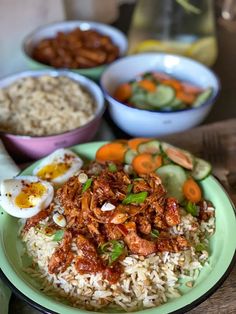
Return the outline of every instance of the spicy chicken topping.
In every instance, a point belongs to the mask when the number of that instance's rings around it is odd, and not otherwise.
[[[86,182],[80,180],[81,174],[71,177],[56,193],[56,197],[64,211],[63,215],[67,221],[62,241],[49,260],[48,269],[50,273],[57,273],[64,270],[74,261],[76,270],[81,274],[102,272],[104,278],[113,283],[118,281],[122,272],[122,267],[119,262],[128,254],[136,254],[144,256],[162,251],[177,252],[189,248],[187,240],[182,236],[175,236],[168,232],[170,228],[180,223],[180,208],[176,199],[166,197],[166,192],[159,177],[154,173],[147,174],[136,178],[125,173],[122,166],[113,164],[112,169],[109,164],[97,166],[93,164],[89,169],[83,171],[87,177]],[[47,213],[51,227],[58,228],[52,218],[54,203],[42,214],[29,219],[26,224],[25,229],[35,226],[41,219],[45,219]],[[80,253],[77,257],[71,248],[73,240]],[[96,172],[91,170],[96,168]]]

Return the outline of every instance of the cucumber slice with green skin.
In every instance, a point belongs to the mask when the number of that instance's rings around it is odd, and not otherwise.
[[[124,157],[124,159],[125,163],[130,165],[131,164],[134,157],[137,156],[138,153],[135,151],[131,149],[128,149],[125,154]]]
[[[182,109],[186,107],[186,106],[183,101],[177,98],[174,98],[173,101],[168,104],[169,107],[175,110],[178,109]]]
[[[147,101],[147,95],[144,93],[146,92],[138,91],[134,93],[132,93],[134,94],[130,97],[129,102],[135,105],[137,103],[141,103],[145,104]]]
[[[144,110],[150,110],[154,111],[154,108],[151,106],[146,104],[140,103],[136,103],[135,105],[135,109],[136,108]]]
[[[179,166],[175,165],[171,164],[173,165],[165,165],[161,167],[156,170],[157,175],[161,178],[163,184],[167,192],[167,197],[174,197],[180,202],[184,201],[184,196],[182,191],[184,182],[187,180],[187,176],[184,170]]]
[[[157,140],[153,140],[139,144],[137,149],[139,153],[144,153],[157,154],[161,152],[160,147],[160,142]]]
[[[188,170],[192,170],[194,165],[194,158],[192,154],[191,154],[187,151],[177,148],[176,147],[164,142],[162,142],[161,145],[161,149],[170,160],[175,163]]]
[[[212,172],[212,167],[210,163],[202,159],[196,157],[194,167],[191,173],[192,177],[197,180],[201,180],[205,179],[209,174],[210,176],[211,170]]]
[[[157,91],[152,93],[148,93],[147,96],[147,103],[152,106],[158,109],[166,106],[169,105],[170,102],[172,102],[175,96],[175,92],[173,88],[169,86],[161,84],[157,86]]]
[[[197,108],[195,107],[199,107],[204,104],[207,100],[212,94],[213,93],[213,89],[211,88],[206,89],[204,92],[203,92],[198,95],[193,104],[192,107]]]
[[[139,109],[149,110],[153,110],[153,107],[148,104],[147,101],[147,94],[144,92],[140,91],[133,94],[133,96],[129,99],[129,103],[133,105],[135,107]]]

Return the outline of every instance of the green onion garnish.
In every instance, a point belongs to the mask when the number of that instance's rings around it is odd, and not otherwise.
[[[92,178],[89,178],[84,184],[82,189],[82,193],[83,193],[91,186],[92,182]]]
[[[127,194],[130,194],[132,190],[133,186],[133,184],[128,184],[127,189]]]
[[[124,200],[123,198],[122,204],[126,205],[132,203],[134,203],[139,204],[144,202],[148,195],[148,192],[144,191],[136,194],[131,193],[126,196]]]
[[[191,202],[189,200],[185,206],[185,210],[193,216],[195,217],[198,216],[199,212],[198,207],[196,206],[197,205]]]
[[[122,241],[112,240],[110,241],[109,241],[100,246],[99,250],[101,254],[105,254],[108,258],[108,264],[110,265],[115,261],[124,253],[125,249],[124,243]]]
[[[159,236],[159,231],[156,229],[152,229],[150,235],[154,238],[158,238]]]
[[[117,172],[117,166],[113,163],[109,163],[108,166],[108,170],[111,172]]]
[[[64,235],[64,230],[57,230],[54,235],[53,239],[51,240],[56,241],[58,241],[62,240],[62,239]]]
[[[208,249],[206,244],[202,243],[198,243],[195,247],[196,252],[198,252],[207,251]]]

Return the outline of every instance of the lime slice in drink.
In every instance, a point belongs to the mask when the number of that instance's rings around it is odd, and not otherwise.
[[[189,43],[185,43],[176,41],[162,41],[150,39],[141,42],[136,46],[133,52],[133,53],[150,52],[164,52],[178,54],[185,54],[186,51],[189,47]]]
[[[211,66],[215,61],[217,57],[217,50],[216,39],[213,37],[206,37],[196,41],[192,44],[191,44],[189,48],[186,52],[186,56],[188,56],[208,66]]]

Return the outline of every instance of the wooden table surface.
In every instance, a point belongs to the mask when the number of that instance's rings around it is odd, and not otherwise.
[[[201,154],[199,150],[202,130],[212,128],[217,132],[219,124],[214,124],[210,127],[205,124],[221,121],[220,125],[222,134],[226,133],[232,144],[230,151],[230,159],[228,162],[231,171],[236,171],[236,167],[234,164],[234,158],[236,161],[236,120],[228,120],[236,117],[236,30],[229,29],[228,26],[223,24],[219,17],[219,8],[217,8],[217,18],[216,20],[219,52],[217,61],[213,67],[221,82],[222,88],[219,96],[214,107],[208,117],[203,124],[203,129],[198,130],[190,136],[174,137],[169,137],[170,141],[190,149],[194,152]],[[236,313],[236,267],[234,267],[230,275],[219,289],[208,299],[194,309],[188,312],[190,314],[197,314],[203,312],[206,314],[232,314]],[[24,302],[19,300],[15,295],[12,295],[9,310],[9,314],[35,314],[39,312],[28,305]],[[122,17],[123,21],[117,21],[116,26],[121,26],[122,31],[126,31],[129,23],[129,15],[132,10],[131,5],[126,5],[122,7]],[[113,133],[120,138],[128,138],[128,135],[122,132],[110,122],[108,113],[105,117]],[[198,145],[194,145],[194,140],[198,141]],[[185,143],[183,140],[185,137]],[[228,143],[226,138],[226,144]]]

